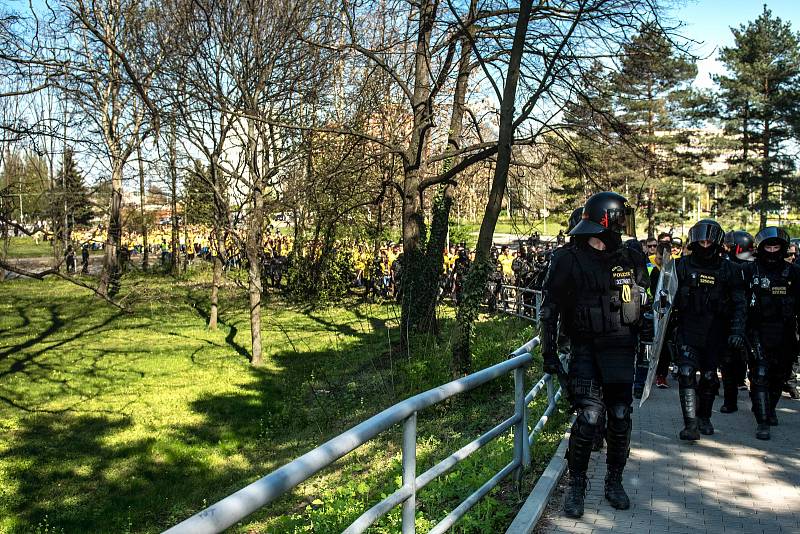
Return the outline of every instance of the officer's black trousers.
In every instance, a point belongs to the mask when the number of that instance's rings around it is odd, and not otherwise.
[[[743,383],[747,372],[747,363],[741,352],[736,349],[728,348],[724,354],[720,365],[720,369],[722,376],[725,404],[735,404],[738,396],[738,386]]]
[[[698,402],[696,416],[707,419],[711,417],[712,408],[714,399],[719,389],[719,380],[717,375],[718,357],[718,349],[716,345],[709,347],[699,347],[688,345],[679,345],[677,353],[677,360],[679,388],[683,390],[696,390]],[[696,374],[698,370],[700,374],[700,380],[698,384]],[[684,405],[684,416],[687,417],[687,410]],[[682,402],[686,397],[681,395]],[[688,414],[690,418],[695,414]]]
[[[751,398],[753,402],[753,409],[756,420],[760,423],[763,416],[758,401],[761,395],[765,395],[769,400],[768,410],[774,411],[782,394],[783,384],[790,378],[796,352],[796,345],[790,341],[781,345],[769,346],[763,346],[756,336],[753,336],[752,345],[753,349],[749,355],[749,359],[751,391]]]
[[[589,345],[571,341],[571,357],[569,371],[570,383],[574,396],[574,408],[577,412],[577,417],[573,425],[569,442],[568,463],[571,473],[584,473],[587,469],[595,435],[599,432],[605,415],[606,424],[607,464],[621,469],[625,465],[629,452],[631,428],[632,388],[635,359],[635,347],[610,350],[596,349]],[[629,358],[628,374],[620,374],[620,363]],[[616,366],[610,370],[605,367],[605,361],[613,360]]]

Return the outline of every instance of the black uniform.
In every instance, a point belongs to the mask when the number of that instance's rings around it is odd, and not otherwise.
[[[723,354],[720,364],[720,369],[722,377],[724,403],[720,408],[720,413],[732,413],[738,411],[738,387],[743,384],[747,373],[747,359],[742,349],[734,349],[729,347]],[[727,249],[726,258],[741,267],[753,260],[754,244],[754,237],[746,231],[738,230],[726,233],[724,241]]]
[[[83,245],[82,250],[82,274],[88,274],[89,260],[89,252],[88,245]]]
[[[580,220],[570,232],[574,244],[553,253],[543,284],[543,295],[540,313],[542,352],[546,372],[557,372],[561,367],[557,354],[559,327],[569,339],[571,355],[567,383],[574,409],[578,412],[569,441],[568,461],[570,480],[564,501],[565,514],[571,517],[579,517],[583,514],[586,485],[586,473],[593,443],[605,416],[607,420],[607,470],[604,495],[615,509],[628,509],[630,501],[622,485],[622,473],[630,450],[632,387],[636,349],[648,283],[648,275],[644,255],[621,245],[621,234],[635,235],[633,213],[624,197],[612,192],[603,192],[591,196],[584,206]]]
[[[628,456],[631,428],[632,385],[639,324],[642,316],[642,299],[649,281],[644,256],[621,246],[613,251],[597,251],[584,241],[554,253],[543,286],[543,298],[541,315],[543,331],[557,332],[556,319],[560,317],[563,331],[570,340],[571,356],[569,368],[569,387],[572,393],[573,407],[578,413],[569,442],[568,462],[571,476],[585,476],[594,439],[600,432],[600,426],[606,418],[607,461],[610,471],[621,474]]]
[[[607,435],[608,449],[607,464],[624,468],[628,453],[631,424],[632,384],[639,325],[642,311],[641,300],[649,281],[644,256],[624,247],[612,252],[597,251],[585,243],[554,253],[543,287],[542,317],[544,329],[558,316],[562,318],[564,332],[570,339],[571,354],[569,377],[578,416],[570,439],[569,470],[586,471],[592,442],[598,430],[598,423],[607,411],[608,424]]]
[[[697,430],[706,435],[714,434],[710,419],[714,399],[719,389],[717,369],[721,356],[726,349],[730,338],[736,339],[731,344],[743,344],[745,320],[745,304],[744,283],[741,270],[736,264],[720,256],[714,247],[710,252],[710,257],[703,257],[698,250],[677,260],[676,269],[678,288],[673,313],[676,328],[675,337],[681,405],[686,428],[681,432],[681,439],[699,439]],[[701,375],[699,384],[696,377],[697,370]]]
[[[770,262],[760,256],[755,261],[744,266],[744,275],[748,290],[747,300],[749,308],[747,327],[747,336],[750,343],[749,359],[751,390],[751,396],[755,418],[760,427],[756,437],[769,440],[768,425],[777,424],[776,407],[781,396],[783,384],[790,376],[798,354],[797,323],[800,312],[800,267],[782,260]]]

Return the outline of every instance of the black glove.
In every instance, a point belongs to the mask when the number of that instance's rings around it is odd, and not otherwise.
[[[552,353],[547,353],[543,354],[543,368],[544,372],[549,374],[554,375],[558,373],[562,370],[560,361],[557,354],[554,352]]]
[[[744,344],[744,337],[740,334],[731,334],[728,338],[728,344],[731,348],[738,349],[743,348]]]

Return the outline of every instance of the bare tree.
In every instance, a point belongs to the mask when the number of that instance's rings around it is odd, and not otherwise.
[[[168,4],[170,16],[160,17],[165,21],[180,21],[181,40],[174,52],[171,75],[180,78],[181,84],[171,100],[182,131],[188,134],[186,141],[207,158],[211,186],[215,192],[216,236],[221,245],[227,235],[246,250],[248,264],[248,288],[253,366],[262,364],[261,329],[262,298],[261,269],[264,219],[281,195],[283,178],[300,160],[300,137],[296,131],[283,128],[280,124],[296,122],[303,97],[325,76],[324,59],[297,41],[298,37],[316,39],[325,29],[318,16],[325,3],[317,1],[257,4],[231,0],[220,2],[179,1]],[[212,289],[212,309],[216,307],[218,284],[217,274]],[[197,131],[198,124],[213,125],[210,129]],[[216,312],[212,312],[211,327],[216,321]],[[222,271],[218,263],[215,273]]]
[[[480,228],[475,260],[465,283],[465,297],[457,313],[458,329],[453,354],[454,369],[459,373],[468,372],[471,364],[470,342],[480,302],[490,269],[489,256],[494,231],[506,192],[508,173],[513,161],[513,145],[520,136],[535,142],[545,134],[558,130],[560,114],[569,101],[585,90],[580,84],[583,72],[596,65],[598,59],[605,58],[611,67],[623,44],[628,41],[644,20],[657,19],[660,13],[658,4],[637,2],[632,0],[566,0],[558,2],[533,4],[532,0],[522,0],[516,10],[499,14],[493,33],[499,38],[497,48],[509,51],[501,92],[500,83],[493,83],[501,106],[497,146],[497,159],[490,193]],[[485,55],[479,59],[490,70],[492,64]],[[513,28],[513,34],[504,33],[501,28]],[[509,49],[502,44],[503,40],[511,41]]]

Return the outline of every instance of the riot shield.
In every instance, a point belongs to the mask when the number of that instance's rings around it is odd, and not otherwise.
[[[665,250],[660,273],[660,277],[655,291],[653,307],[654,339],[648,350],[649,366],[640,403],[640,408],[648,398],[654,381],[659,361],[664,344],[670,315],[677,291],[678,283],[674,260],[671,255],[669,250]]]

